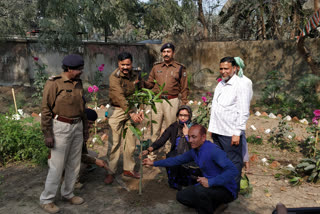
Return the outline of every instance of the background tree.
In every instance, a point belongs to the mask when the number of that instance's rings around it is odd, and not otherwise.
[[[30,31],[34,27],[36,18],[36,2],[31,0],[1,0],[0,3],[0,36],[3,40],[6,37],[10,37],[18,35],[24,37],[26,36],[26,32]]]

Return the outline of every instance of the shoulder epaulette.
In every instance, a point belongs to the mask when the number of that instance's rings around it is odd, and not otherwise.
[[[186,68],[185,65],[179,62],[176,62],[176,63],[184,68]]]
[[[153,65],[161,64],[163,62],[155,62]]]
[[[58,76],[50,76],[48,79],[48,80],[53,81],[57,79],[60,79],[61,77],[61,75],[56,75]]]
[[[114,76],[118,78],[120,77],[120,73],[121,71],[119,69],[115,72]]]

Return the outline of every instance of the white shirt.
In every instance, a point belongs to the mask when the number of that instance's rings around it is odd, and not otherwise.
[[[251,102],[251,101],[253,94],[252,86],[252,82],[249,78],[244,75],[242,76],[244,77],[240,77],[241,82],[245,88],[246,92],[246,94],[247,92],[250,99],[249,102]],[[250,107],[250,103],[249,104]]]
[[[251,79],[251,96],[249,91],[247,85],[248,87],[249,82],[243,78],[238,77],[237,75],[233,75],[233,76],[227,83],[223,80],[218,84],[214,92],[212,103],[210,119],[208,131],[217,134],[227,136],[234,136],[232,135],[240,136],[241,131],[246,129],[246,123],[249,117],[249,112],[250,102],[252,95],[252,84]]]

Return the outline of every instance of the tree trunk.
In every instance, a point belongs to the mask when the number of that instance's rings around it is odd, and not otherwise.
[[[197,3],[198,1],[198,19],[203,26],[203,35],[205,39],[208,38],[208,29],[204,15],[203,11],[202,0],[198,0]]]
[[[260,14],[261,28],[262,32],[261,30],[261,36],[262,40],[266,39],[266,30],[264,22],[264,6],[263,1],[260,1]]]
[[[317,12],[317,11],[319,7],[318,8],[319,2],[318,0],[314,0],[314,11]]]

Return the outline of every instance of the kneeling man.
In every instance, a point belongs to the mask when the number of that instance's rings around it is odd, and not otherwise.
[[[192,149],[181,155],[171,158],[154,162],[147,158],[143,160],[144,165],[163,167],[169,167],[183,164],[194,160],[200,168],[204,176],[205,177],[197,177],[198,184],[188,187],[177,193],[177,200],[181,203],[189,207],[192,207],[196,209],[198,213],[213,213],[219,205],[233,201],[237,196],[237,185],[235,179],[238,173],[238,171],[232,162],[227,157],[225,152],[216,145],[206,140],[206,129],[202,126],[197,124],[192,126],[189,130],[188,134],[189,136],[189,141]]]

